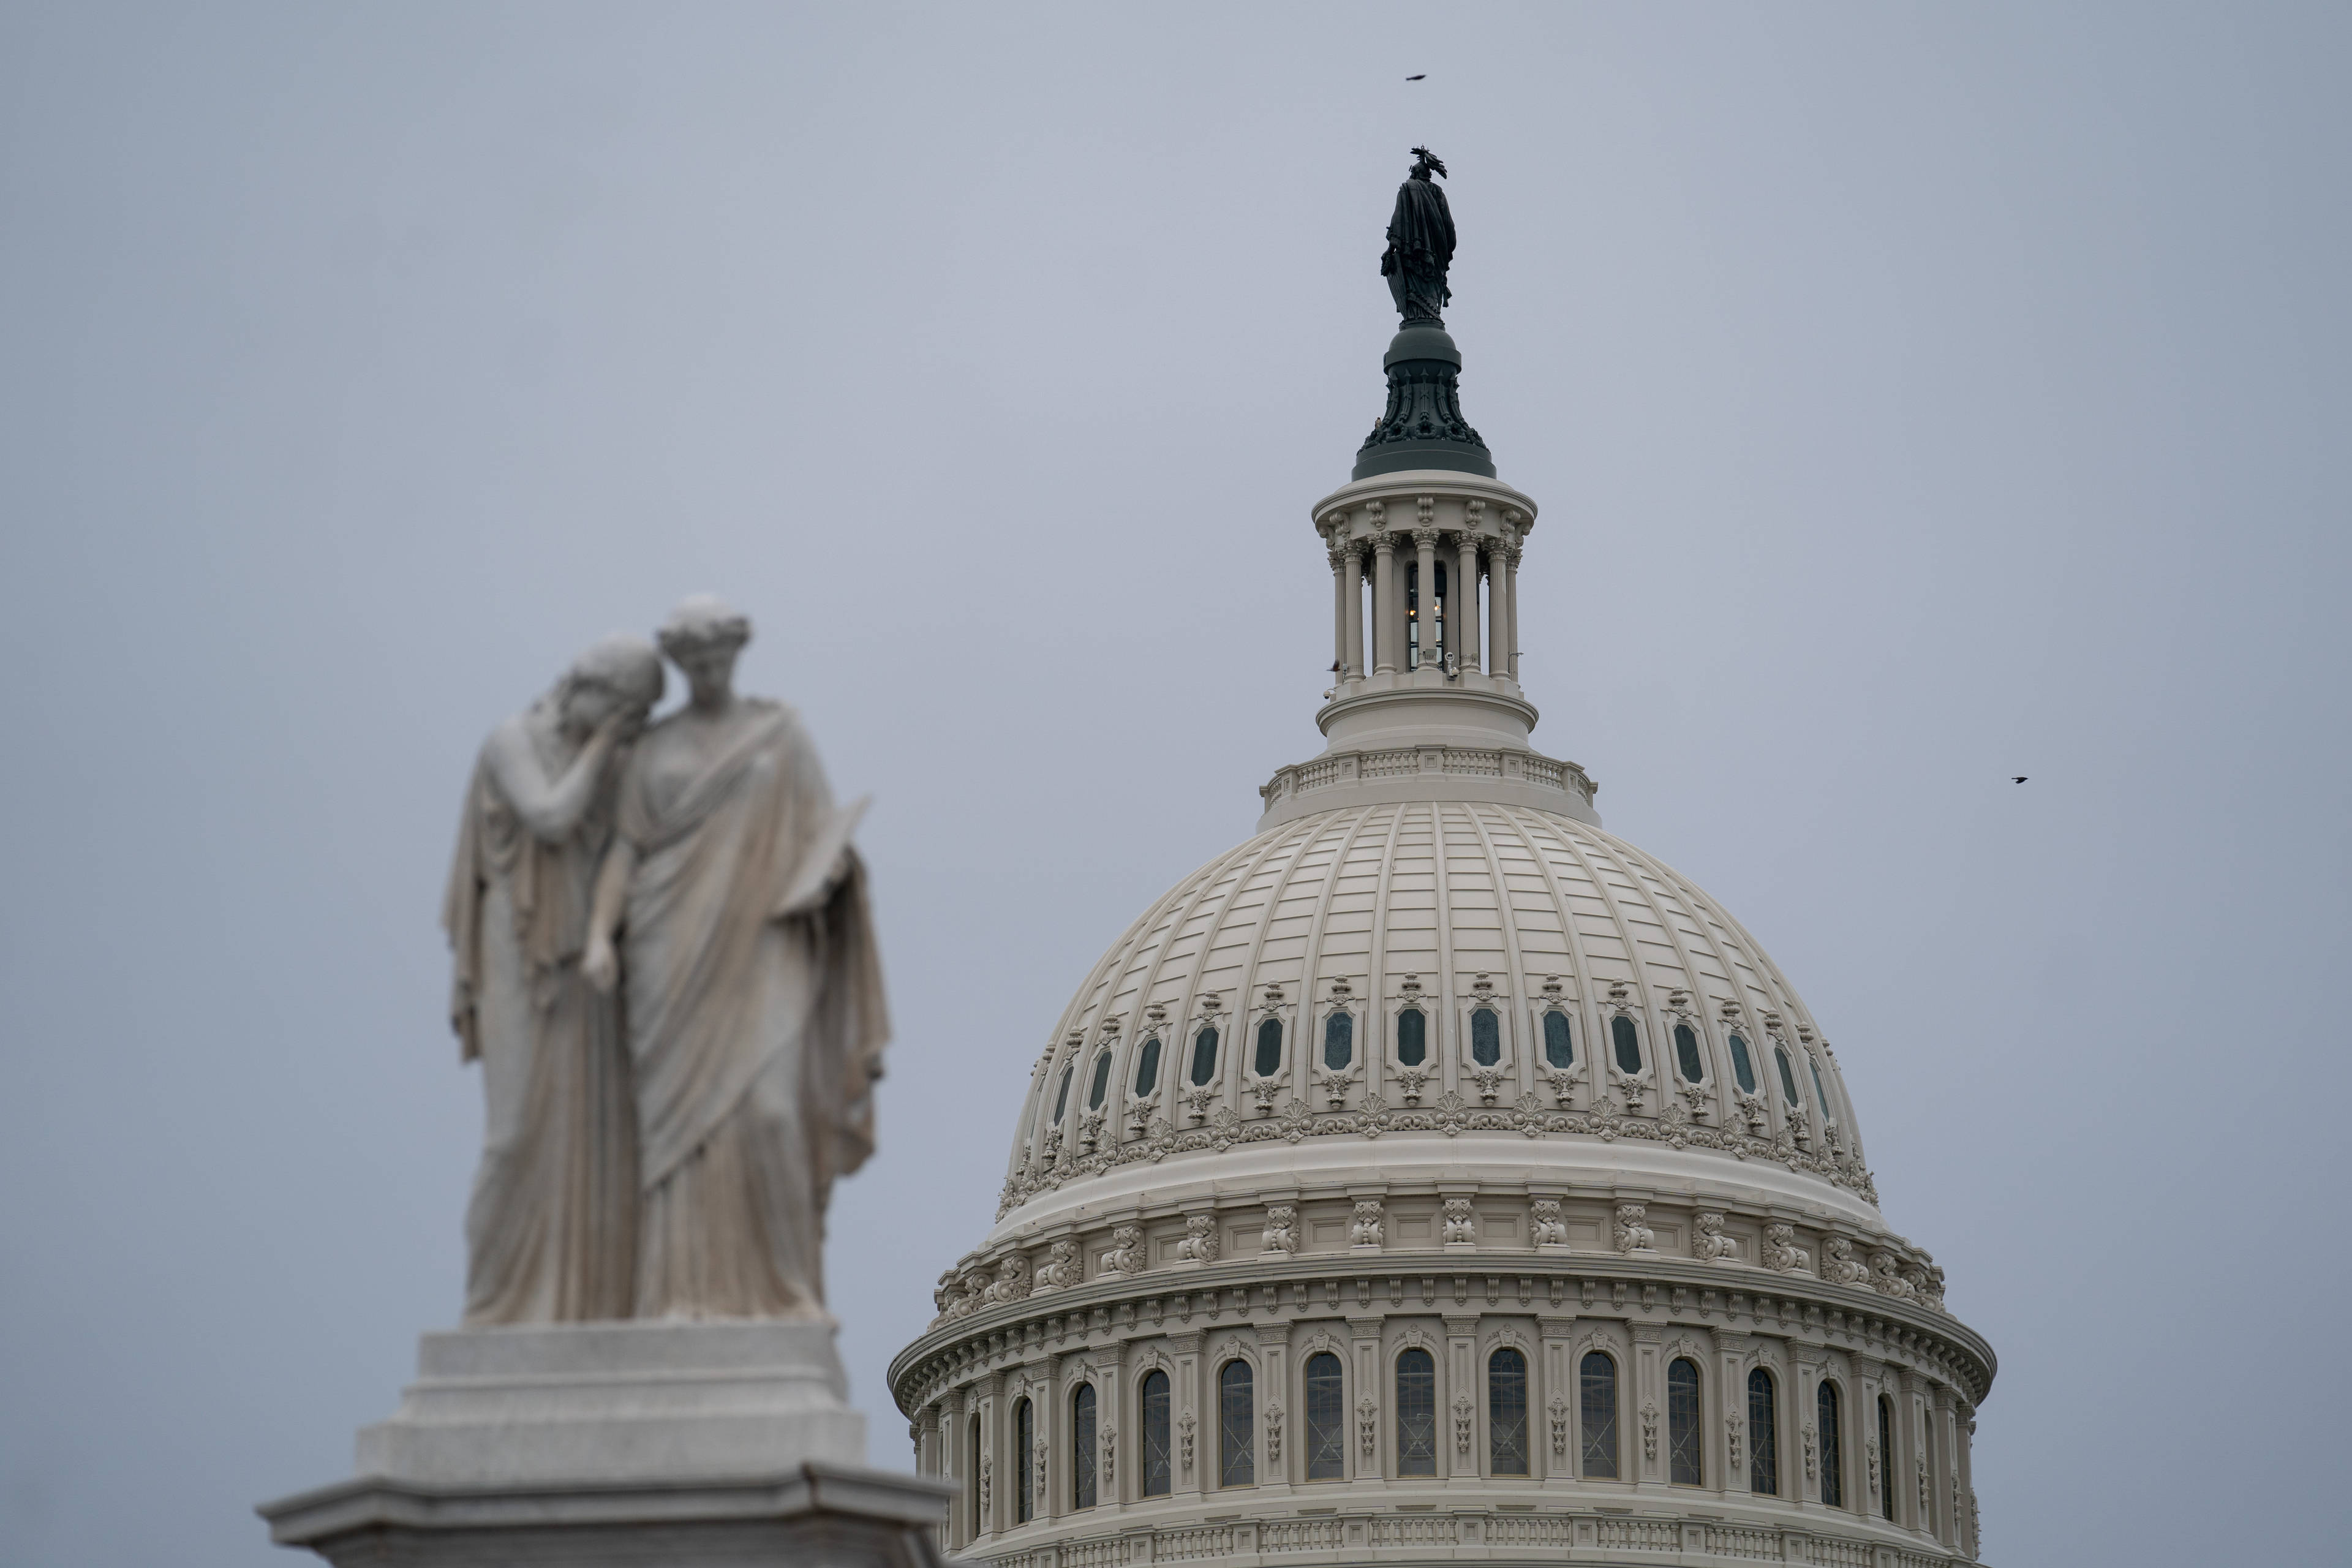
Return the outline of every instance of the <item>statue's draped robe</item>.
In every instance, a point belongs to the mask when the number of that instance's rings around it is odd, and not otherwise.
[[[1455,248],[1455,235],[1444,191],[1431,179],[1407,178],[1400,187],[1388,233],[1389,247],[1382,259],[1382,273],[1389,278],[1398,310],[1405,321],[1437,320],[1451,296],[1445,278]]]
[[[814,853],[832,854],[833,804],[816,756],[793,712],[774,703],[741,698],[705,751],[666,742],[658,726],[639,744],[621,788],[617,829],[639,854],[625,906],[622,963],[629,1047],[637,1092],[641,1187],[635,1316],[808,1317],[823,1315],[822,1218],[834,1178],[858,1166],[872,1150],[870,1087],[887,1033],[882,986],[861,868],[855,860],[817,910],[788,914],[783,904]]]
[[[610,836],[613,777],[608,773],[583,822],[560,842],[543,842],[517,816],[484,758],[469,783],[443,916],[455,958],[451,1013],[464,1058],[483,1063],[487,1107],[485,1147],[467,1215],[468,1262],[465,1321],[470,1325],[614,1319],[628,1316],[633,1300],[637,1180],[630,1077],[615,998],[596,993],[579,974],[593,879]],[[528,722],[540,764],[551,779],[569,763]]]

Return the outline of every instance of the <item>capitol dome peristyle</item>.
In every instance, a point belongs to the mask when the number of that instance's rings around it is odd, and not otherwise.
[[[1690,879],[1601,826],[1591,775],[1533,747],[1537,712],[1517,680],[1517,573],[1538,509],[1503,482],[1459,412],[1453,340],[1428,321],[1400,333],[1387,361],[1391,401],[1348,485],[1310,509],[1332,574],[1332,685],[1316,716],[1326,747],[1266,781],[1258,833],[1180,881],[1129,925],[1084,978],[1032,1063],[992,1227],[940,1276],[931,1324],[889,1369],[922,1471],[960,1483],[943,1545],[1006,1568],[1087,1568],[1180,1559],[1268,1564],[1479,1560],[1707,1563],[1768,1559],[1856,1568],[1922,1568],[1978,1555],[1969,1437],[1995,1370],[1990,1347],[1948,1311],[1941,1268],[1883,1217],[1856,1112],[1824,1028],[1749,932]]]

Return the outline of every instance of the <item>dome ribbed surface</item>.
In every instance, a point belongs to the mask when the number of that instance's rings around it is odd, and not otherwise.
[[[1875,1202],[1835,1061],[1792,987],[1740,924],[1693,883],[1623,840],[1560,815],[1506,804],[1408,802],[1343,807],[1279,825],[1211,861],[1159,900],[1113,944],[1076,992],[1032,1078],[1002,1210],[1140,1160],[1169,1162],[1168,1179],[1190,1179],[1177,1163],[1265,1138],[1516,1130],[1533,1137],[1652,1139],[1741,1159],[1769,1159]],[[1335,1008],[1351,1013],[1357,1079],[1334,1100],[1319,1062],[1325,1030]],[[1405,1005],[1425,1006],[1430,1036],[1424,1083],[1399,1073],[1393,1020]],[[1553,1007],[1570,1016],[1577,1082],[1567,1089],[1548,1071],[1541,1015]],[[1470,1016],[1484,1005],[1498,1016],[1503,1072],[1474,1075]],[[1642,1062],[1629,1103],[1611,1031],[1619,1014],[1633,1019]],[[1280,1072],[1261,1079],[1253,1068],[1265,1020],[1281,1025]],[[1192,1053],[1204,1027],[1220,1032],[1209,1082],[1192,1082]],[[1156,1037],[1158,1070],[1147,1094],[1137,1077]],[[1732,1037],[1744,1045],[1753,1094],[1743,1092]],[[1684,1071],[1694,1047],[1703,1070],[1695,1082]],[[1089,1094],[1108,1054],[1100,1103]]]

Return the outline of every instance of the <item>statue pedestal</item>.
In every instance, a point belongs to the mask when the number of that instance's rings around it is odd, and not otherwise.
[[[277,1543],[310,1548],[341,1568],[364,1564],[488,1567],[525,1561],[543,1568],[739,1568],[788,1563],[857,1568],[921,1568],[939,1561],[930,1527],[943,1521],[952,1488],[942,1482],[865,1468],[864,1418],[847,1406],[830,1321],[654,1321],[497,1328],[425,1334],[418,1374],[392,1419],[361,1430],[355,1479],[262,1506]]]

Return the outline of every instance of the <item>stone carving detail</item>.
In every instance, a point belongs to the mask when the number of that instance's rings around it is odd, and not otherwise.
[[[1926,1458],[1922,1456],[1916,1460],[1918,1500],[1921,1519],[1923,1522],[1929,1517],[1931,1507],[1931,1486],[1929,1473]]]
[[[1106,1422],[1100,1431],[1100,1453],[1099,1470],[1102,1489],[1107,1496],[1116,1497],[1116,1467],[1118,1449],[1116,1429]]]
[[[1047,1438],[1041,1434],[1034,1440],[1033,1446],[1033,1475],[1034,1479],[1035,1500],[1032,1514],[1042,1518],[1045,1511],[1049,1492],[1047,1463],[1050,1450]]]
[[[1658,1425],[1659,1410],[1654,1399],[1645,1399],[1641,1410],[1643,1446],[1645,1461],[1654,1464],[1658,1458]]]
[[[1801,1429],[1801,1446],[1804,1478],[1808,1483],[1816,1481],[1818,1473],[1817,1456],[1818,1429],[1811,1424],[1807,1422]]]
[[[1298,1246],[1296,1226],[1296,1208],[1288,1205],[1272,1205],[1267,1207],[1262,1237],[1262,1250],[1265,1252],[1289,1254],[1297,1252]]]
[[[1743,1430],[1739,1415],[1727,1413],[1724,1418],[1727,1436],[1729,1470],[1738,1475],[1741,1468],[1741,1442]]]
[[[956,1282],[956,1296],[950,1308],[948,1315],[951,1319],[960,1319],[977,1310],[983,1302],[989,1278],[984,1270],[975,1265],[963,1267],[959,1270]]]
[[[1562,1216],[1559,1201],[1556,1199],[1538,1199],[1532,1201],[1530,1207],[1530,1244],[1538,1247],[1553,1246],[1567,1247],[1569,1238],[1566,1224]]]
[[[1874,1436],[1865,1440],[1864,1447],[1866,1458],[1869,1498],[1874,1502],[1880,1497],[1882,1485],[1881,1458],[1878,1442]]]
[[[1141,1272],[1146,1266],[1147,1260],[1140,1226],[1132,1225],[1117,1226],[1113,1233],[1111,1249],[1102,1254],[1099,1266],[1104,1272],[1131,1275]]]
[[[1568,1445],[1570,1407],[1563,1396],[1555,1395],[1548,1407],[1549,1420],[1551,1450],[1555,1459],[1566,1459]]]
[[[991,1497],[992,1486],[992,1454],[983,1452],[980,1461],[979,1478],[980,1512],[985,1528],[991,1510]]]
[[[1357,1056],[1345,1068],[1333,1070],[1318,1064],[1311,1068],[1314,1081],[1325,1096],[1328,1107],[1335,1111],[1344,1109],[1348,1096],[1361,1074],[1363,1065],[1361,1056]]]
[[[1654,1233],[1645,1223],[1645,1205],[1623,1204],[1616,1207],[1614,1233],[1616,1248],[1622,1254],[1654,1251]]]
[[[1177,1260],[1210,1264],[1217,1261],[1221,1248],[1214,1215],[1188,1216],[1186,1220],[1187,1236],[1177,1245]]]
[[[1051,1243],[1048,1261],[1034,1269],[1033,1290],[1037,1293],[1071,1287],[1080,1282],[1081,1265],[1077,1240],[1065,1237]]]
[[[1278,1401],[1269,1401],[1265,1413],[1265,1453],[1268,1468],[1276,1472],[1280,1464],[1284,1411]]]
[[[1196,1124],[1206,1121],[1214,1106],[1219,1091],[1214,1084],[1187,1088],[1180,1091],[1178,1098],[1184,1106],[1188,1120]]]
[[[1471,1452],[1475,1423],[1475,1406],[1468,1393],[1456,1393],[1453,1406],[1455,1446],[1459,1454],[1465,1456]]]
[[[1350,1247],[1381,1247],[1383,1244],[1383,1212],[1381,1203],[1376,1199],[1362,1199],[1355,1202],[1349,1233]]]
[[[1832,1236],[1823,1243],[1822,1277],[1831,1283],[1867,1288],[1870,1283],[1870,1270],[1864,1264],[1852,1257],[1852,1244],[1846,1237]]]
[[[1370,1395],[1366,1394],[1359,1401],[1358,1418],[1361,1456],[1367,1462],[1377,1458],[1378,1407]]]
[[[1786,1224],[1773,1224],[1767,1226],[1761,1261],[1764,1267],[1775,1272],[1790,1273],[1809,1271],[1811,1266],[1811,1255],[1807,1249],[1796,1246],[1793,1227]]]
[[[1178,1420],[1180,1465],[1181,1471],[1189,1475],[1193,1468],[1196,1418],[1192,1410],[1186,1409]]]
[[[1442,1241],[1447,1245],[1475,1243],[1475,1233],[1472,1200],[1465,1198],[1447,1198],[1444,1200]]]
[[[1492,1105],[1496,1102],[1504,1084],[1515,1075],[1515,1068],[1502,1063],[1492,1067],[1481,1067],[1475,1064],[1466,1064],[1465,1070],[1484,1104]]]
[[[1900,1271],[1902,1278],[1915,1298],[1940,1311],[1945,1310],[1940,1285],[1941,1269],[1920,1260],[1904,1264]]]
[[[1724,1233],[1724,1215],[1715,1212],[1699,1212],[1695,1217],[1694,1256],[1700,1260],[1712,1263],[1736,1261],[1738,1254],[1738,1242]]]
[[[983,1290],[986,1304],[1006,1303],[1025,1298],[1030,1292],[1029,1263],[1025,1254],[1013,1251],[999,1262],[995,1279]]]
[[[1914,1300],[1916,1294],[1914,1285],[1898,1273],[1898,1260],[1893,1252],[1882,1250],[1874,1254],[1872,1260],[1872,1283],[1881,1294],[1898,1300]]]
[[[1571,1110],[1574,1089],[1583,1072],[1583,1064],[1580,1062],[1566,1068],[1545,1068],[1542,1075],[1558,1110]]]

